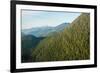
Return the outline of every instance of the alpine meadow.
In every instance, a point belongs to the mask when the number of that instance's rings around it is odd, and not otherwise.
[[[22,45],[21,48],[21,58],[22,62],[40,62],[57,61],[64,61],[81,60],[86,60],[90,59],[90,14],[88,13],[80,13],[80,15],[71,22],[70,23],[64,22],[59,25],[52,27],[53,26],[49,27],[50,26],[36,27],[38,28],[34,27],[29,29],[23,29],[21,33],[21,42],[22,40],[21,45]]]

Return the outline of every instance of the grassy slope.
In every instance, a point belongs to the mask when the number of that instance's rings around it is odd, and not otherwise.
[[[55,61],[70,60],[80,60],[89,59],[90,57],[90,41],[89,43],[90,39],[89,41],[90,31],[90,18],[89,14],[82,13],[79,17],[72,22],[69,27],[65,28],[62,32],[60,32],[55,35],[48,37],[40,42],[39,44],[34,51],[33,50],[32,56],[35,62],[36,61]]]

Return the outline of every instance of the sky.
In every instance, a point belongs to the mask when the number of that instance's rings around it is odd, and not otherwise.
[[[64,12],[58,11],[41,11],[27,10],[22,10],[21,13],[21,19],[22,23],[21,26],[22,24],[22,29],[30,29],[36,27],[42,27],[49,26],[54,27],[63,23],[70,23],[78,17],[81,13],[75,12],[66,12],[62,11]]]

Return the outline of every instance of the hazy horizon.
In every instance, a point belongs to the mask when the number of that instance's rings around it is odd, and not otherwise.
[[[21,19],[22,17],[21,21],[22,19],[22,25],[21,23],[22,29],[22,30],[25,29],[29,29],[39,27],[55,27],[63,23],[70,23],[78,17],[81,13],[71,12],[63,12],[59,11],[61,12],[57,11],[59,12],[55,11],[57,12],[53,11],[38,11],[26,10],[22,10],[21,17],[22,15]]]

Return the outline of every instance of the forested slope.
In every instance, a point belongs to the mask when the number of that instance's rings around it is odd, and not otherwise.
[[[56,33],[55,35],[49,36],[42,40],[32,53],[33,61],[39,62],[40,61],[55,61],[70,60],[82,60],[89,59],[90,57],[90,41],[89,43],[90,39],[90,15],[86,13],[82,13],[79,17],[75,19],[72,23],[61,32]]]

